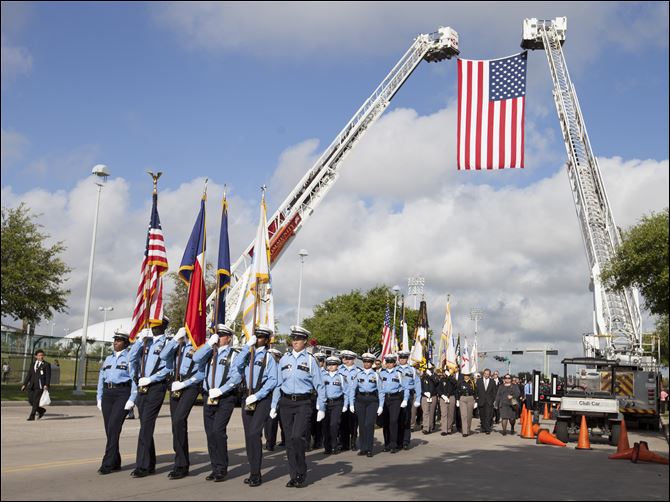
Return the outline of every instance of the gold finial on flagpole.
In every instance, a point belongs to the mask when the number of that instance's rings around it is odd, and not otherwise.
[[[153,181],[153,193],[156,194],[157,192],[157,183],[159,178],[161,177],[162,173],[163,172],[159,171],[157,173],[147,170],[147,173],[152,177]]]

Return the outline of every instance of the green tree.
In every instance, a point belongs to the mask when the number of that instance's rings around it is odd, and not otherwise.
[[[668,207],[664,211],[646,216],[637,224],[623,233],[622,244],[608,264],[603,269],[601,277],[608,288],[615,290],[619,290],[625,287],[637,287],[643,295],[646,307],[653,315],[668,315],[669,301],[668,276],[669,278],[668,249],[669,228]]]
[[[44,243],[50,237],[41,230],[42,226],[34,221],[35,217],[23,202],[16,209],[2,207],[1,214],[1,305],[2,315],[23,321],[24,327],[29,323],[36,326],[42,320],[52,318],[54,312],[67,312],[67,297],[71,291],[63,286],[71,269],[60,258],[61,253],[66,249],[61,240],[50,247]]]
[[[183,325],[186,311],[186,305],[188,297],[188,287],[180,277],[177,272],[171,272],[166,275],[167,279],[174,283],[174,288],[167,296],[164,307],[164,312],[171,321],[170,328],[174,332]],[[213,265],[210,263],[206,263],[205,282],[208,297],[216,286],[216,278]]]
[[[655,324],[654,339],[658,338],[660,341],[660,351],[661,357],[660,363],[665,366],[669,366],[669,316],[667,315],[658,316]],[[654,345],[654,355],[656,352],[656,348]]]
[[[375,287],[364,293],[359,290],[354,290],[349,293],[333,297],[314,307],[313,316],[305,319],[303,323],[306,328],[311,331],[318,344],[352,350],[360,354],[369,350],[378,351],[381,347],[381,336],[387,302],[391,304],[391,316],[393,312],[393,294],[388,286],[381,285]],[[408,323],[410,341],[413,337],[413,330],[417,320],[418,311],[406,308],[405,313]],[[399,321],[401,312],[397,313],[396,333],[400,341],[401,331]]]

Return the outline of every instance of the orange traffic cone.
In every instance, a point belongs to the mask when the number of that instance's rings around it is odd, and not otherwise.
[[[520,427],[522,432],[523,430],[524,425],[526,418],[526,412],[527,410],[525,404],[523,404],[520,416]]]
[[[652,452],[648,448],[648,443],[644,441],[639,442],[641,443],[635,443],[632,454],[631,461],[636,464],[638,461],[645,462],[659,463],[660,464],[668,465],[669,462],[667,458]]]
[[[532,416],[530,410],[526,410],[526,419],[523,426],[522,431],[521,437],[528,439],[534,439],[535,437],[532,430]]]
[[[538,423],[534,424],[532,424],[531,429],[533,433],[533,435],[537,435],[539,431],[540,429],[541,431],[541,425]]]
[[[632,452],[633,448],[630,447],[628,438],[626,425],[625,420],[621,420],[621,425],[620,432],[617,445],[617,449],[616,453],[609,455],[608,458],[613,459],[632,459]]]
[[[566,446],[566,443],[562,442],[555,436],[548,431],[548,429],[542,428],[538,432],[536,442],[536,444],[545,444],[564,447]]]
[[[583,414],[582,416],[578,441],[576,448],[577,449],[591,450],[590,443],[586,418]]]
[[[546,420],[550,419],[550,416],[548,407],[547,403],[545,403],[543,417],[544,420]]]

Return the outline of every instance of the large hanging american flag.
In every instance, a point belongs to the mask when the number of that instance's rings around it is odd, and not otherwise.
[[[524,118],[526,83],[527,51],[512,56],[495,60],[458,60],[458,143],[457,147],[458,169],[483,169],[524,168]]]
[[[162,323],[163,313],[163,294],[162,275],[168,270],[168,265],[162,229],[157,209],[157,192],[154,190],[151,217],[147,237],[144,257],[141,267],[141,277],[137,292],[135,305],[133,313],[130,339],[133,340],[139,331],[147,326],[154,326]]]
[[[383,360],[386,355],[392,353],[393,349],[393,338],[391,329],[390,324],[390,308],[387,302],[386,308],[383,327],[382,336],[382,346],[381,359]]]

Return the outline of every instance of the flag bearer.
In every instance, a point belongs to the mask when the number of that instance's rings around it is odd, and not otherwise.
[[[237,352],[230,346],[234,332],[223,324],[217,324],[215,333],[211,335],[206,344],[200,347],[193,357],[196,364],[206,360],[205,377],[203,381],[203,419],[212,471],[205,479],[209,481],[221,482],[225,480],[229,463],[228,452],[227,433],[226,429],[235,406],[237,388],[242,379],[242,375],[236,360]]]
[[[408,405],[409,393],[409,388],[403,384],[403,373],[396,366],[396,358],[395,354],[387,354],[385,358],[386,367],[380,371],[379,376],[381,383],[381,389],[380,402],[384,402],[384,437],[385,445],[384,450],[392,453],[396,453],[400,444],[398,443],[399,433],[399,422],[401,410],[405,409]]]
[[[204,378],[204,368],[206,360],[196,364],[193,358],[196,351],[191,342],[187,337],[186,329],[182,326],[178,331],[174,338],[166,344],[160,356],[166,362],[172,360],[174,370],[173,381],[170,387],[170,408],[172,424],[173,446],[175,453],[174,469],[168,474],[168,479],[180,479],[188,475],[190,463],[188,443],[188,417],[196,401],[201,389],[201,384]]]
[[[119,450],[119,439],[128,409],[133,408],[137,393],[137,387],[133,379],[133,368],[129,360],[129,334],[119,328],[115,333],[113,339],[114,352],[106,358],[100,370],[97,389],[97,407],[102,412],[107,439],[104,456],[98,473],[105,475],[121,469],[121,458]]]
[[[277,364],[274,358],[267,350],[267,346],[273,334],[271,329],[263,327],[257,327],[247,343],[239,354],[240,361],[244,361],[243,370],[243,377],[250,394],[246,397],[242,410],[242,417],[245,433],[246,452],[250,467],[250,476],[243,481],[251,487],[257,487],[262,483],[261,474],[261,467],[263,455],[262,448],[262,433],[264,424],[269,415],[272,398],[272,392],[277,384]],[[254,343],[253,374],[251,374],[250,349]]]
[[[373,367],[375,356],[369,352],[362,355],[363,367],[349,387],[349,408],[351,412],[356,412],[359,426],[359,455],[373,456],[372,450],[374,437],[374,429],[377,416],[382,414],[384,407],[384,395],[381,391],[381,380]]]
[[[138,390],[137,404],[140,415],[140,427],[136,457],[136,468],[130,473],[133,478],[141,478],[155,472],[156,459],[155,446],[153,436],[156,420],[161,409],[167,388],[167,378],[172,371],[172,361],[162,361],[160,355],[167,342],[165,332],[169,324],[169,319],[164,315],[161,324],[142,331],[130,351],[130,361],[135,366]]]
[[[344,411],[349,411],[348,402],[349,398],[345,376],[337,371],[342,362],[339,357],[332,356],[327,358],[325,364],[327,370],[323,376],[326,401],[326,414],[323,427],[324,439],[324,453],[329,454],[336,454],[340,452],[337,442],[337,439],[340,426],[340,420]]]
[[[266,441],[265,449],[269,451],[274,451],[276,444],[277,434],[280,423],[278,415],[273,418],[268,415],[264,427],[264,433]],[[277,365],[283,354],[278,350],[274,348],[268,349],[268,353],[272,354]],[[284,444],[284,432],[282,427],[281,434],[282,439],[280,443]]]
[[[300,488],[306,486],[306,476],[307,468],[305,459],[306,439],[305,431],[309,425],[312,413],[311,399],[312,389],[317,391],[317,421],[320,422],[325,416],[325,399],[324,388],[320,369],[316,361],[305,349],[307,338],[311,335],[309,331],[299,326],[292,326],[291,330],[292,350],[281,358],[279,365],[278,385],[275,389],[272,401],[271,416],[276,416],[278,404],[280,408],[282,425],[285,429],[288,461],[289,465],[290,479],[286,486]]]
[[[409,406],[402,409],[400,413],[400,417],[398,442],[398,448],[409,449],[412,428],[416,420],[416,409],[421,406],[421,381],[418,371],[407,363],[410,353],[406,351],[400,351],[398,354],[398,370],[403,374],[403,382],[409,391],[409,401],[413,406]]]
[[[357,434],[357,419],[356,414],[348,411],[343,414],[340,429],[340,443],[342,450],[356,450]],[[353,351],[345,350],[340,353],[343,363],[338,371],[346,377],[347,386],[354,381],[360,370],[355,364],[356,355]]]

